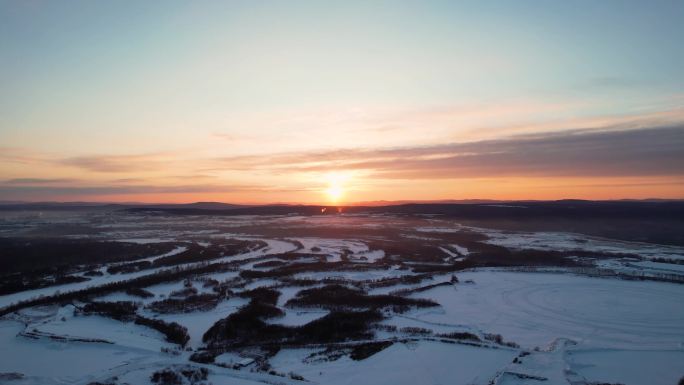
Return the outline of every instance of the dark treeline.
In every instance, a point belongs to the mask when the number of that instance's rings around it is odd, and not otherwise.
[[[612,258],[639,257],[629,254],[605,253],[580,250],[560,251],[551,250],[511,249],[501,246],[478,242],[468,243],[469,253],[465,260],[439,264],[413,264],[409,265],[413,272],[422,273],[452,272],[479,267],[544,267],[587,267],[593,265],[586,258]]]
[[[250,262],[249,260],[209,264],[205,259],[209,260],[219,257],[232,255],[249,250],[254,250],[264,247],[265,243],[261,241],[235,241],[219,245],[217,250],[222,251],[204,254],[199,258],[190,257],[190,261],[186,260],[175,255],[173,260],[166,259],[160,263],[160,267],[173,262],[189,263],[194,260],[200,260],[205,263],[200,266],[193,266],[186,268],[171,268],[160,272],[129,280],[115,282],[72,292],[62,293],[57,295],[41,297],[28,300],[8,306],[0,310],[0,316],[27,307],[57,302],[64,300],[68,301],[93,295],[104,294],[115,291],[140,288],[163,282],[167,282],[184,278],[186,275],[225,271],[237,268],[242,263]],[[176,244],[161,244],[169,246],[167,252]],[[118,245],[118,242],[111,242]],[[153,248],[149,250],[159,250]]]
[[[204,362],[211,362],[214,356],[225,350],[249,346],[278,346],[282,344],[296,345],[315,344],[363,340],[373,338],[372,326],[384,318],[380,309],[387,308],[397,311],[404,311],[411,307],[439,306],[430,300],[406,298],[388,295],[369,295],[361,289],[352,289],[339,285],[331,285],[321,288],[303,290],[285,306],[298,306],[328,308],[331,312],[320,318],[298,327],[292,327],[265,322],[265,320],[282,316],[284,312],[275,306],[280,293],[272,288],[259,288],[237,294],[251,299],[249,304],[242,307],[238,311],[215,323],[203,336],[203,341],[208,345],[208,350],[194,355],[192,359]],[[384,343],[379,345],[365,346],[353,352],[355,359],[362,359],[390,345]]]
[[[68,275],[51,275],[51,276],[24,274],[18,273],[9,276],[3,277],[0,286],[0,295],[5,295],[24,291],[59,285],[82,282],[90,280],[90,278],[80,276]]]
[[[135,302],[127,301],[120,301],[116,302],[92,302],[88,303],[81,309],[84,313],[101,315],[121,321],[132,321],[137,313],[138,306]]]
[[[208,344],[222,346],[228,343],[239,345],[247,342],[272,338],[282,335],[284,331],[282,326],[268,324],[263,321],[266,319],[279,317],[284,315],[283,311],[275,306],[280,293],[273,289],[261,288],[245,292],[242,296],[251,298],[249,303],[241,308],[236,312],[223,319],[216,322],[203,336],[203,341]]]
[[[250,346],[262,346],[286,344],[299,345],[338,342],[369,339],[373,337],[371,326],[384,318],[378,310],[358,311],[334,311],[302,326],[294,327],[265,323],[264,319],[273,318],[282,315],[282,311],[274,306],[253,300],[238,311],[214,324],[203,336],[203,340],[208,346],[209,350],[218,354],[227,349]],[[203,353],[197,356],[207,359]]]
[[[44,275],[53,274],[58,274],[65,269],[70,269],[77,265],[92,265],[132,260],[155,256],[169,252],[176,247],[176,243],[165,243],[143,244],[109,241],[100,241],[85,239],[26,238],[0,238],[0,271],[4,275],[18,272]]]
[[[231,239],[218,244],[212,244],[207,247],[203,247],[197,244],[191,244],[187,245],[187,249],[179,253],[159,258],[153,261],[141,261],[109,266],[107,272],[111,274],[126,273],[155,268],[172,266],[180,264],[204,262],[219,258],[226,256],[235,255],[258,249],[267,246],[263,241],[244,241]]]
[[[435,302],[425,299],[416,299],[390,295],[368,295],[365,291],[358,289],[352,289],[345,286],[337,285],[330,285],[319,288],[314,288],[300,291],[295,298],[290,299],[286,304],[287,307],[312,307],[332,309],[373,309],[390,308],[396,312],[403,312],[412,307],[435,307],[440,305]]]
[[[170,298],[150,303],[147,307],[155,312],[163,314],[174,313],[187,313],[197,311],[208,311],[214,309],[218,304],[221,298],[220,296],[212,294],[196,294],[181,298]]]
[[[154,329],[165,335],[167,341],[173,343],[183,346],[185,346],[190,339],[190,337],[185,327],[175,322],[168,323],[161,320],[148,318],[141,316],[136,316],[134,323]]]
[[[263,320],[280,317],[285,313],[275,305],[280,294],[277,290],[270,288],[259,288],[238,294],[251,299],[249,303],[227,317],[216,322],[203,336],[203,340],[208,346],[209,351],[196,354],[193,359],[205,362],[213,360],[214,355],[228,349],[249,346],[277,346],[281,344],[295,344],[326,343],[365,339],[372,338],[371,325],[382,320],[383,316],[378,310],[352,311],[336,310],[318,319],[301,326],[295,327],[267,323]]]
[[[263,268],[280,267],[288,264],[287,263],[287,262],[276,260],[270,260],[272,261],[268,261],[259,263],[256,263],[252,266],[255,268]]]
[[[151,244],[140,244],[121,242],[111,242],[88,240],[29,238],[0,238],[0,296],[28,290],[65,284],[87,281],[88,277],[102,274],[93,268],[99,264],[138,259],[163,254],[173,249],[175,244],[171,243]],[[71,275],[85,270],[91,270],[85,272],[84,276]]]
[[[390,295],[401,296],[406,296],[415,293],[426,291],[437,287],[446,286],[453,286],[454,283],[451,281],[446,281],[444,282],[413,288],[409,288],[401,289],[390,292]]]
[[[133,287],[126,289],[125,293],[132,296],[136,296],[142,298],[150,298],[154,297],[154,294],[149,291],[146,290],[138,287]]]
[[[376,288],[393,286],[403,284],[418,284],[425,280],[433,279],[431,274],[418,274],[416,275],[406,275],[398,277],[386,277],[379,279],[374,280],[364,281],[364,285],[370,288]]]
[[[19,302],[0,309],[0,316],[8,314],[24,308],[41,305],[85,299],[89,297],[98,296],[117,291],[124,291],[133,288],[142,288],[161,283],[178,281],[190,275],[224,271],[231,268],[231,264],[216,263],[214,264],[205,264],[184,268],[172,268],[160,271],[156,273],[128,280],[114,282],[94,287],[47,296],[31,299]]]
[[[673,264],[684,265],[684,259],[677,259],[669,258],[657,257],[659,258],[654,258],[650,260],[657,263],[669,264]]]
[[[373,342],[356,345],[352,350],[349,355],[352,360],[356,360],[358,361],[363,360],[393,345],[393,341],[380,341],[378,342]]]
[[[208,377],[209,371],[205,368],[199,368],[187,366],[183,368],[167,368],[155,371],[150,377],[150,381],[154,384],[165,385],[180,385],[188,383],[192,385],[200,385],[204,384]]]
[[[257,240],[251,241],[230,239],[222,241],[220,244],[213,243],[207,247],[203,247],[193,243],[187,250],[181,253],[160,258],[154,261],[154,267],[165,266],[171,266],[186,263],[202,262],[207,261],[225,256],[235,255],[266,247],[266,243]]]
[[[251,279],[288,277],[298,273],[306,272],[329,271],[354,271],[375,270],[384,265],[380,264],[363,264],[341,261],[339,262],[322,262],[300,263],[295,263],[265,271],[255,270],[243,270],[239,273],[241,277]]]
[[[257,302],[275,306],[279,297],[281,293],[277,290],[273,288],[260,287],[255,289],[247,290],[243,291],[237,294],[238,296],[251,299],[253,302]]]

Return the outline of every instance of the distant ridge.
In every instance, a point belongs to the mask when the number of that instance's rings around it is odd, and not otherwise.
[[[178,204],[136,204],[132,206],[143,206],[147,208],[157,208],[161,209],[172,208],[177,208],[181,209],[185,208],[190,209],[217,210],[225,210],[238,208],[245,207],[251,207],[253,206],[216,202],[194,202],[196,203]]]
[[[483,219],[510,220],[523,220],[533,218],[575,218],[668,218],[684,221],[684,201],[603,201],[561,200],[557,201],[488,201],[484,203],[411,203],[375,206],[293,205],[232,206],[216,208],[202,208],[185,205],[172,205],[168,207],[154,206],[141,206],[126,208],[132,212],[149,212],[162,211],[169,214],[188,215],[333,215],[341,213],[346,214],[386,214],[409,215],[440,215],[457,218],[479,220]]]
[[[166,204],[162,203],[158,204],[132,203],[111,203],[89,202],[30,202],[0,201],[0,210],[43,210],[47,211],[54,210],[114,210],[138,208],[152,209],[189,209],[212,210],[226,210],[245,207],[251,206],[216,202],[197,202],[185,204]]]
[[[196,210],[225,210],[248,209],[261,212],[265,208],[280,208],[277,210],[286,210],[286,208],[320,207],[344,207],[348,209],[371,208],[417,206],[428,207],[457,205],[461,206],[524,205],[561,205],[573,203],[594,205],[598,204],[639,203],[684,203],[684,199],[671,199],[649,198],[644,199],[593,200],[575,199],[545,200],[505,200],[481,199],[417,200],[388,201],[382,200],[377,201],[351,202],[340,205],[322,203],[314,204],[292,203],[254,204],[239,204],[219,202],[167,203],[113,202],[34,202],[12,201],[0,201],[0,210],[62,210],[85,209],[132,209],[155,210],[179,209]]]
[[[124,203],[80,202],[34,202],[0,201],[0,210],[119,210],[152,211],[156,210],[171,211],[186,213],[194,212],[207,214],[210,212],[235,214],[240,213],[269,214],[295,212],[315,213],[325,207],[344,208],[344,212],[400,212],[408,210],[415,211],[425,210],[430,212],[439,211],[444,212],[469,211],[468,207],[507,208],[536,208],[566,207],[577,205],[584,207],[636,207],[644,204],[651,208],[655,205],[671,204],[675,206],[684,204],[684,200],[651,198],[649,199],[627,199],[598,201],[575,199],[568,199],[548,201],[538,200],[497,200],[479,199],[457,200],[405,201],[375,201],[347,203],[343,205],[282,203],[274,204],[256,204],[252,205],[217,202],[169,203],[140,203],[134,202]]]
[[[384,200],[374,201],[366,201],[349,203],[348,206],[389,206],[411,204],[475,204],[498,203],[504,203],[512,201],[483,199],[473,199],[455,200],[452,199],[448,200],[410,200],[388,201]]]

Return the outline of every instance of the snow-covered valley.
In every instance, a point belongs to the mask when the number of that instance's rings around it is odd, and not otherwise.
[[[464,225],[444,219],[364,215],[304,217],[290,216],[187,216],[124,214],[78,217],[80,230],[61,237],[78,249],[115,242],[132,246],[120,259],[73,263],[26,276],[16,284],[8,280],[0,297],[0,384],[302,384],[604,384],[673,385],[684,375],[684,273],[681,267],[684,251],[682,247],[632,243],[569,233],[506,232]],[[3,236],[27,241],[26,234],[5,232]]]

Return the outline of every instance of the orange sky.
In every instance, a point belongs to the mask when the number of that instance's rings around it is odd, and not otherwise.
[[[327,147],[291,150],[264,143],[262,149],[244,154],[229,149],[240,139],[209,138],[205,143],[152,153],[72,156],[55,152],[5,147],[0,155],[0,174],[5,178],[0,184],[0,197],[4,200],[46,201],[171,202],[216,201],[242,203],[347,203],[384,200],[498,199],[505,200],[662,198],[675,199],[684,198],[684,150],[684,131],[679,121],[681,109],[645,116],[600,119],[603,125],[579,130],[565,129],[568,122],[554,122],[542,127],[538,125],[525,129],[515,126],[471,132],[469,141],[430,142],[416,138],[406,141],[404,145],[370,146],[371,140],[361,143],[369,146]],[[495,130],[516,132],[491,138]],[[392,130],[380,134],[392,136]]]
[[[341,200],[335,201],[324,191],[315,191],[305,194],[290,194],[273,193],[256,195],[252,193],[233,194],[217,193],[197,193],[139,194],[107,195],[99,196],[94,200],[108,202],[185,203],[201,201],[234,202],[251,204],[274,203],[292,203],[349,204],[389,200],[404,201],[420,201],[466,199],[521,200],[551,200],[571,198],[578,199],[601,200],[623,199],[627,198],[646,199],[656,197],[664,199],[684,199],[684,179],[674,183],[670,181],[655,181],[651,184],[641,185],[628,180],[626,185],[620,180],[612,180],[607,184],[596,185],[596,180],[588,179],[571,181],[578,185],[567,185],[568,181],[564,179],[552,181],[540,179],[538,180],[516,180],[493,182],[454,180],[447,183],[440,181],[405,181],[406,184],[424,184],[425,186],[410,189],[392,188],[379,189],[371,191],[361,191],[351,186],[349,191],[345,191]],[[93,200],[93,196],[85,195],[64,196],[63,200],[68,201]]]

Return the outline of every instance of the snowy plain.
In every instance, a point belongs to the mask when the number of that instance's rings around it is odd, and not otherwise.
[[[592,266],[634,274],[645,271],[684,275],[683,265],[653,262],[654,258],[682,259],[684,252],[680,247],[618,241],[566,233],[518,233],[448,224],[428,218],[417,223],[392,216],[315,217],[283,216],[200,217],[145,216],[98,218],[96,225],[80,217],[78,223],[103,230],[95,235],[85,234],[73,236],[141,243],[168,241],[195,243],[203,248],[226,239],[259,241],[266,245],[237,255],[221,255],[210,263],[236,263],[236,269],[205,273],[188,281],[201,294],[213,294],[212,287],[202,285],[209,280],[232,285],[229,293],[208,311],[158,313],[148,306],[188,287],[185,279],[144,287],[153,297],[141,298],[117,291],[97,296],[94,301],[132,301],[141,305],[137,314],[186,327],[190,340],[182,349],[167,341],[162,333],[150,328],[97,315],[80,314],[72,303],[60,303],[26,308],[0,318],[0,384],[84,384],[118,378],[114,383],[149,384],[152,371],[189,364],[210,370],[208,381],[214,384],[303,384],[299,377],[312,384],[567,384],[618,383],[628,385],[674,385],[684,374],[684,287],[681,283],[586,276],[562,267],[524,271],[503,267],[424,273],[415,267],[438,267],[477,258],[478,252],[450,237],[475,231],[487,236],[485,243],[516,249],[583,251],[615,255],[589,261]],[[402,313],[386,308],[371,341],[389,343],[387,347],[359,361],[345,353],[338,357],[325,356],[327,345],[285,346],[266,358],[275,375],[253,363],[235,369],[232,364],[266,357],[253,347],[220,354],[214,364],[190,362],[190,355],[207,347],[201,337],[213,324],[239,311],[250,302],[239,294],[258,288],[273,288],[280,292],[275,305],[284,315],[264,320],[268,325],[302,326],[325,317],[332,311],[324,308],[294,308],[285,304],[303,290],[325,287],[325,279],[347,282],[348,287],[362,288],[370,295],[384,295],[404,290],[406,298],[434,300],[439,306],[411,309]],[[0,296],[0,308],[29,298],[80,289],[157,273],[160,269],[110,275],[102,265],[103,275],[84,282],[49,287]],[[433,247],[436,258],[427,262],[419,259],[401,260],[374,245],[377,240]],[[243,278],[242,271],[270,272],[271,267],[255,268],[256,263],[275,262],[304,269],[284,278],[318,282],[300,287],[280,277]],[[340,230],[340,237],[305,236],[307,229],[324,227]],[[447,333],[470,333],[480,341],[444,340]],[[317,266],[322,257],[324,264],[341,264],[339,269],[326,270]],[[511,345],[490,342],[486,336],[497,334]],[[2,373],[22,373],[24,379],[3,379]],[[428,274],[418,282],[405,283],[401,279]],[[387,228],[396,228],[397,239],[387,239]],[[349,228],[370,233],[347,234]],[[636,255],[642,259],[624,258],[620,254]],[[373,284],[385,280],[392,283],[385,286]],[[171,253],[183,252],[186,246],[180,246]],[[458,277],[458,283],[449,283],[452,276]],[[161,255],[144,258],[150,262]],[[279,235],[289,229],[292,235]]]

